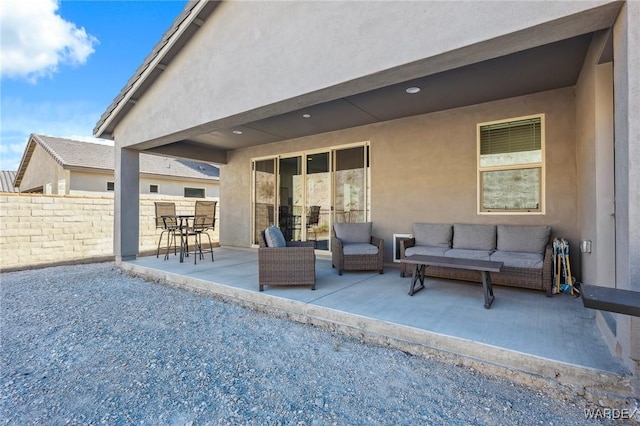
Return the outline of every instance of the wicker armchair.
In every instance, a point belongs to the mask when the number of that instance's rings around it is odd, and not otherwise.
[[[265,285],[282,286],[292,285],[297,286],[309,285],[311,290],[315,290],[315,262],[314,241],[287,241],[285,247],[269,247],[266,240],[265,231],[261,231],[258,251],[259,275],[259,291],[263,291]]]
[[[370,235],[372,225],[369,221],[368,223],[335,223],[333,227],[331,240],[332,260],[332,266],[337,269],[340,276],[344,270],[376,270],[383,275],[383,258],[384,240]]]

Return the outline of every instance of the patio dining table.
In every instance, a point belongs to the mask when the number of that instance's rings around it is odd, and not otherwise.
[[[180,234],[180,254],[179,259],[180,263],[184,262],[184,257],[187,256],[188,258],[188,236],[186,232],[189,226],[189,220],[193,220],[196,216],[192,214],[187,215],[165,215],[161,216],[165,223],[167,219],[173,219],[177,225],[177,228]]]

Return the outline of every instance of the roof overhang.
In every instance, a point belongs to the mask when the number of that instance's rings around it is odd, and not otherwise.
[[[154,82],[172,60],[203,24],[221,1],[210,1],[188,1],[184,9],[167,32],[163,36],[160,41],[153,49],[105,112],[100,118],[93,131],[96,137],[113,140],[113,131],[120,120]]]
[[[518,96],[575,85],[592,38],[595,32],[611,28],[622,6],[623,2],[612,2],[563,18],[452,51],[353,80],[249,111],[146,141],[129,147],[151,153],[187,158],[196,158],[224,165],[227,151],[338,130]],[[188,42],[189,30],[182,33],[176,28],[159,52],[146,62],[136,80],[123,89],[120,102],[97,124],[96,136],[109,137],[119,121],[133,104],[152,83],[157,72],[168,64],[167,60]],[[182,21],[185,28],[198,27],[216,7],[198,4],[199,8],[186,9]],[[421,87],[420,93],[408,94],[406,89],[412,86]],[[536,45],[531,44],[531,34],[536,34]]]

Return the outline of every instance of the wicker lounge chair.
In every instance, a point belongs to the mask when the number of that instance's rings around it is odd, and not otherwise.
[[[299,286],[308,285],[315,291],[315,254],[313,241],[285,241],[282,232],[276,227],[270,227],[261,232],[258,252],[259,268],[259,290],[263,291],[265,285],[276,286],[286,286],[290,285]],[[267,244],[267,234],[271,235],[278,233],[282,237],[278,244]]]
[[[331,242],[332,252],[332,266],[337,269],[340,276],[344,270],[376,270],[383,275],[383,255],[384,241],[378,237],[371,236],[372,222],[365,223],[335,223],[333,227]]]

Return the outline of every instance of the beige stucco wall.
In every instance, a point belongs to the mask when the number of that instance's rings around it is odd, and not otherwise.
[[[113,256],[114,202],[113,197],[103,196],[68,196],[5,194],[0,195],[0,270],[17,269],[65,262],[82,261]],[[154,202],[157,198],[141,197],[140,203],[139,240],[139,252],[155,252],[160,231],[155,226],[155,213]],[[162,201],[175,201],[177,214],[193,214],[194,201],[176,198],[163,198]],[[213,242],[218,241],[218,229],[210,233]]]
[[[219,197],[219,185],[218,180],[189,179],[176,177],[168,178],[160,176],[141,176],[139,185],[140,187],[140,194],[145,195],[161,197],[165,196],[180,197],[184,197],[184,187],[195,188],[201,188],[205,190],[205,198],[215,198]],[[83,194],[88,195],[92,193],[100,193],[113,195],[113,191],[107,191],[107,182],[114,182],[115,178],[113,173],[98,173],[78,171],[71,171],[71,179],[70,194],[82,195]],[[151,184],[158,185],[158,194],[151,194],[149,190]]]
[[[44,189],[47,184],[51,184],[52,194],[58,194],[58,181],[62,179],[67,179],[67,183],[66,187],[68,188],[68,173],[62,167],[62,166],[53,159],[50,154],[46,153],[40,146],[36,146],[29,162],[29,167],[26,169],[19,188],[23,192],[30,191],[42,187]]]
[[[231,152],[228,164],[221,167],[221,196],[226,208],[222,212],[222,218],[227,226],[221,232],[221,243],[225,245],[248,246],[250,241],[250,158],[313,149],[364,141],[371,141],[371,215],[375,234],[385,239],[385,261],[391,261],[392,234],[411,232],[413,222],[544,224],[552,226],[554,235],[566,237],[575,245],[578,236],[576,210],[575,115],[574,89],[568,88],[538,94],[370,125]],[[529,115],[544,112],[546,123],[546,213],[542,215],[477,215],[477,150],[476,127],[478,123]],[[579,271],[578,258],[572,260]]]
[[[625,3],[613,29],[614,51],[614,63],[615,149],[616,209],[616,288],[640,291],[640,213],[640,190],[638,186],[640,179],[640,115],[640,2],[630,1]],[[640,318],[627,315],[616,315],[616,337],[618,341],[615,350],[635,372],[640,383]]]
[[[189,42],[124,118],[114,134],[124,147],[149,141],[172,142],[254,120],[376,88],[523,50],[609,26],[619,6],[609,1],[548,1],[541,7],[537,1],[500,2],[432,2],[409,1],[375,2],[338,1],[334,2],[222,2]],[[606,11],[592,11],[600,6],[605,6]],[[144,148],[154,145],[146,142]]]
[[[600,33],[595,36],[576,87],[576,140],[577,188],[578,202],[577,214],[580,240],[592,241],[592,253],[584,253],[576,250],[582,261],[581,275],[583,283],[608,287],[615,287],[615,240],[614,176],[613,87],[612,62],[598,65],[602,49],[608,37],[608,33]]]

